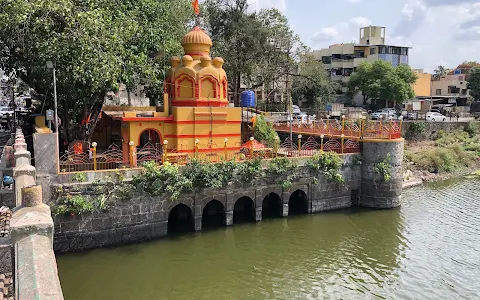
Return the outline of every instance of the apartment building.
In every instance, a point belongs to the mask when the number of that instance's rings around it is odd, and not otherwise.
[[[454,75],[449,75],[443,76],[437,80],[431,81],[431,96],[469,96],[469,91],[467,88],[467,82],[465,74],[456,74]]]
[[[332,81],[341,82],[343,94],[347,91],[347,84],[351,75],[358,65],[365,61],[372,61],[381,60],[390,62],[395,67],[404,64],[408,64],[409,47],[385,44],[385,27],[374,26],[360,28],[359,43],[354,43],[336,44],[323,49],[317,50],[312,53],[316,59],[321,60],[327,69]]]

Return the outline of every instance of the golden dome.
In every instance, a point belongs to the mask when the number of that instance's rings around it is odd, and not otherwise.
[[[211,48],[213,44],[211,39],[200,27],[196,26],[193,30],[186,34],[183,39],[181,43],[183,47],[186,54],[191,55],[194,59],[198,59],[202,56],[209,56],[210,52],[210,48]]]
[[[211,38],[198,26],[197,26],[193,28],[193,30],[186,34],[183,39],[181,44],[184,46],[190,44],[200,44],[212,46],[213,44]]]

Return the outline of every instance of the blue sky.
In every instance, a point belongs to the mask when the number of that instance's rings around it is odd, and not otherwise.
[[[314,49],[322,48],[335,43],[358,41],[359,27],[373,25],[386,27],[386,43],[397,45],[404,45],[412,47],[410,55],[410,65],[414,68],[421,68],[431,72],[440,64],[452,69],[465,60],[475,60],[480,61],[480,0],[250,0],[251,6],[256,9],[272,7],[278,8],[288,17],[290,25],[299,35],[304,43]]]

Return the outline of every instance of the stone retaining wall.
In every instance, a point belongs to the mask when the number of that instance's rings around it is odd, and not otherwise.
[[[402,134],[405,139],[415,141],[430,140],[434,139],[438,137],[440,130],[446,133],[459,130],[463,130],[467,126],[469,122],[437,122],[415,121],[404,121],[402,127]],[[425,129],[420,132],[414,130],[414,123],[425,123]]]
[[[281,199],[281,208],[283,217],[288,216],[290,196],[295,200],[297,193],[292,197],[293,192],[302,191],[306,197],[307,202],[305,212],[312,213],[342,208],[351,207],[352,192],[360,189],[361,168],[357,154],[343,156],[344,164],[342,171],[345,180],[344,184],[335,183],[321,177],[318,183],[313,184],[312,179],[305,168],[300,167],[301,179],[294,183],[290,190],[282,189],[276,178],[268,178],[254,184],[246,186],[231,185],[222,189],[209,189],[182,195],[173,202],[168,195],[155,197],[136,195],[127,201],[117,200],[106,212],[98,212],[72,216],[60,216],[54,217],[55,227],[54,250],[60,252],[66,252],[151,239],[167,235],[168,217],[173,208],[180,204],[186,205],[192,212],[194,223],[194,228],[197,232],[202,229],[202,218],[203,210],[210,201],[217,200],[222,204],[225,214],[224,225],[229,226],[233,224],[233,216],[235,203],[242,197],[247,197],[253,201],[256,221],[262,221],[262,205],[264,200],[269,194],[273,193]],[[79,193],[86,197],[96,197],[102,190],[85,183],[61,185],[61,193]],[[60,190],[58,185],[51,188]]]

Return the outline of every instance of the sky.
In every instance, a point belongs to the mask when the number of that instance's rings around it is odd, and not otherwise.
[[[386,27],[386,44],[413,47],[410,51],[409,63],[412,68],[424,70],[431,73],[439,64],[452,69],[464,61],[480,60],[480,0],[249,0],[252,8],[257,9],[275,7],[286,15],[293,30],[299,35],[303,42],[314,50],[327,47],[332,44],[339,43],[348,43],[359,40],[359,28],[370,25]]]

